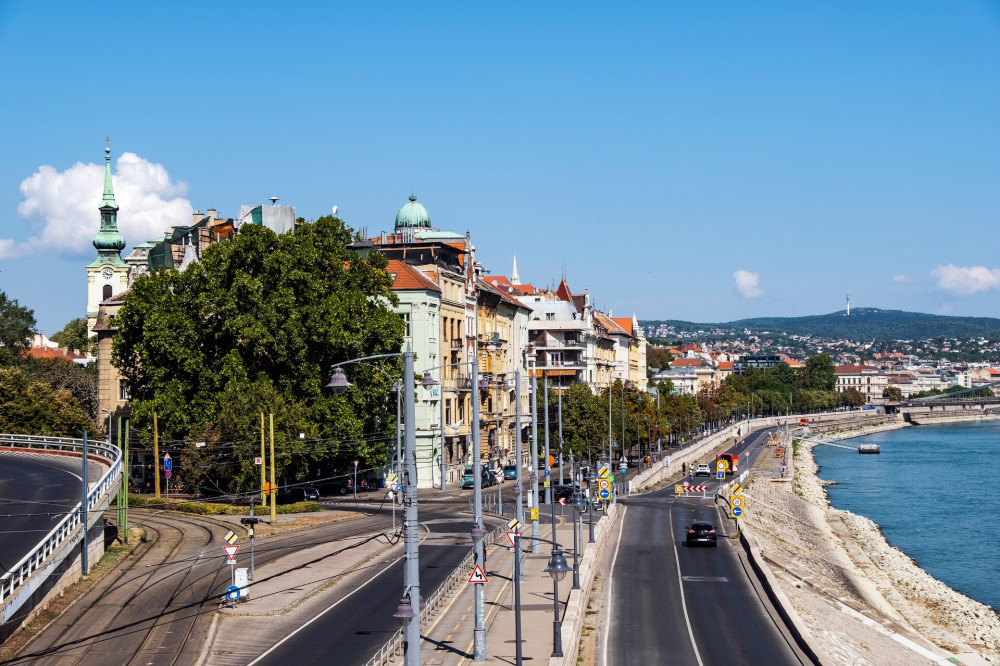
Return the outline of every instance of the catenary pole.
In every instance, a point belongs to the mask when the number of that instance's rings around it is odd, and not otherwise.
[[[478,377],[478,346],[475,351],[475,359],[472,365],[472,389],[473,393],[472,410],[473,457],[474,524],[472,530],[474,542],[476,565],[484,567],[484,556],[482,502],[482,477],[479,394]],[[474,660],[481,661],[486,660],[486,642],[484,592],[483,583],[474,583]]]

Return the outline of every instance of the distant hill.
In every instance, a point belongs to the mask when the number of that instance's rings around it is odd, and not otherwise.
[[[716,329],[748,329],[754,332],[766,331],[770,332],[858,340],[918,340],[938,337],[965,338],[980,336],[988,338],[1000,338],[1000,319],[987,317],[964,317],[935,315],[874,308],[852,309],[849,317],[844,310],[828,314],[799,317],[766,317],[745,319],[724,323],[699,323],[676,320],[639,320],[642,326],[658,326],[661,322],[678,330],[692,331]]]

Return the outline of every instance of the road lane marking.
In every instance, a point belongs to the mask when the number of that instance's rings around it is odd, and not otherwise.
[[[683,586],[683,577],[681,574],[679,558],[676,542],[674,538],[672,529],[671,534],[674,541],[673,547],[680,591],[682,608],[692,648],[699,666],[704,666],[694,637],[692,628],[687,609]],[[669,524],[673,525],[672,513],[672,509],[670,509]]]
[[[615,550],[609,570],[610,574],[608,578],[608,592],[605,598],[606,600],[605,628],[601,664],[608,664],[607,656],[610,628],[610,609],[614,598],[612,593],[613,589],[614,575],[614,569],[620,547],[622,534],[625,520],[624,517],[628,506],[622,505],[622,509],[620,519],[620,527]]]
[[[387,566],[369,578],[359,586],[343,597],[335,602],[293,631],[246,666],[252,666],[258,663],[284,643],[293,637],[341,603],[345,601],[384,573],[390,570],[392,566]]]
[[[728,582],[728,578],[726,577],[695,576],[683,576],[682,580],[689,582]]]

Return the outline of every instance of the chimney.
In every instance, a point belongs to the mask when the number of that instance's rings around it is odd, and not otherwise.
[[[207,211],[207,215],[211,221],[215,221],[216,219],[217,214],[217,210],[213,208],[209,208]]]
[[[193,224],[198,224],[196,223],[200,222],[203,217],[202,213],[196,210],[193,214]]]

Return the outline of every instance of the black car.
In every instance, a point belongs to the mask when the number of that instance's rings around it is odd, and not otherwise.
[[[319,484],[319,489],[323,495],[342,495],[353,494],[354,490],[354,479],[349,477],[327,480]]]
[[[554,501],[558,503],[559,500],[564,498],[567,504],[571,504],[573,499],[574,492],[579,490],[572,485],[558,485],[558,484],[551,487]],[[546,503],[546,495],[545,488],[541,487],[539,489],[539,503]]]
[[[686,536],[686,546],[703,545],[717,546],[717,538],[716,531],[711,523],[704,521],[697,521],[692,524],[688,530]]]
[[[295,486],[297,487],[283,488],[278,491],[276,498],[277,504],[288,504],[306,501],[319,501],[319,493],[316,488],[309,486]]]

